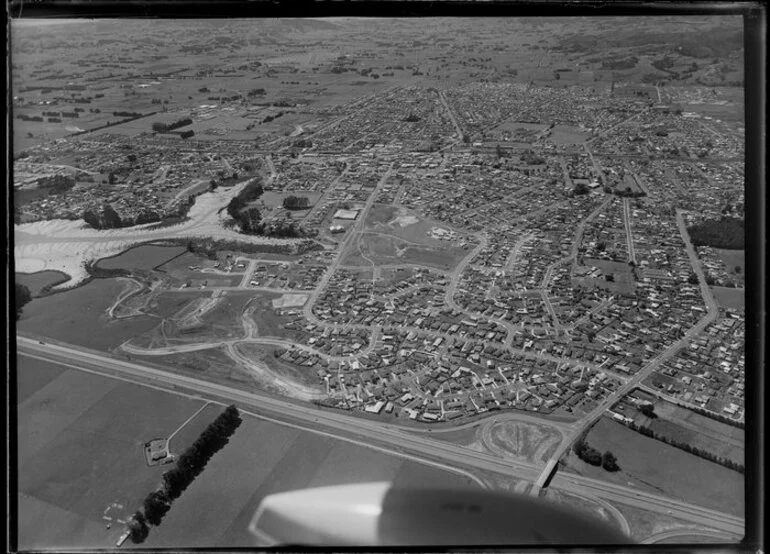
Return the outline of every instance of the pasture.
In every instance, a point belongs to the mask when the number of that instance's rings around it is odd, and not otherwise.
[[[152,244],[145,244],[131,248],[116,256],[101,259],[96,264],[98,268],[107,269],[124,269],[132,271],[139,270],[151,270],[186,252],[186,248],[181,246],[164,246]]]
[[[21,549],[90,548],[112,548],[124,527],[117,519],[124,520],[140,506],[144,497],[159,484],[166,466],[149,467],[144,460],[143,443],[154,438],[171,436],[189,417],[194,416],[171,440],[170,449],[177,454],[186,448],[223,408],[213,404],[203,408],[202,401],[89,374],[19,356],[19,389],[25,391],[19,405],[19,536]],[[174,505],[159,527],[152,527],[144,547],[217,547],[254,546],[246,527],[262,498],[269,493],[308,487],[383,480],[406,486],[471,486],[468,478],[361,445],[245,415],[242,426]],[[106,529],[105,510],[115,503],[123,507],[107,509],[107,516],[113,518],[111,528]]]
[[[39,296],[44,288],[56,285],[68,281],[71,277],[59,271],[48,270],[34,273],[15,273],[15,282],[25,286],[29,289],[32,297]]]
[[[141,317],[119,320],[111,320],[106,312],[126,286],[123,281],[116,279],[95,279],[79,287],[34,299],[24,307],[23,315],[16,323],[17,332],[29,335],[46,337],[98,350],[108,350],[116,347],[127,340],[148,331],[157,325],[157,319],[149,317]]]
[[[261,390],[260,384],[252,374],[229,357],[223,346],[190,352],[148,357],[137,356],[133,357],[147,364],[158,364],[172,370],[176,373],[185,374],[189,376],[227,385],[240,387],[246,390]]]
[[[744,463],[745,439],[745,430],[712,419],[671,403],[659,400],[655,405],[655,410],[658,417],[653,419],[648,418],[640,414],[635,419],[637,424],[644,425],[650,428],[657,434],[671,438],[679,442],[684,442],[742,464]]]
[[[634,486],[642,490],[666,495],[716,510],[743,516],[744,502],[744,475],[641,434],[605,417],[596,424],[587,436],[587,443],[601,452],[611,451],[617,458],[620,471],[612,473],[583,462],[572,451],[566,456],[567,471],[628,486]],[[702,485],[709,482],[708,488]]]
[[[18,359],[18,487],[19,545],[20,549],[112,548],[124,527],[116,519],[124,519],[140,506],[144,496],[160,482],[163,466],[148,467],[144,461],[143,443],[156,437],[169,435],[203,404],[199,401],[82,372],[20,355]],[[113,503],[122,504],[123,508],[109,510],[107,516],[113,518],[111,529],[106,529],[105,510]]]
[[[716,300],[720,307],[731,309],[741,310],[745,308],[745,288],[722,287],[714,286],[710,288]]]
[[[736,276],[736,268],[740,268],[737,270],[742,274],[744,274],[746,269],[745,260],[745,250],[735,250],[715,249],[717,254],[727,268],[729,273]]]
[[[160,527],[152,530],[145,547],[243,547],[256,546],[247,528],[260,502],[266,495],[300,488],[373,481],[392,481],[395,485],[422,486],[429,484],[452,486],[469,486],[466,478],[333,438],[255,418],[245,417],[243,423],[226,447],[209,462],[205,471],[176,502]]]

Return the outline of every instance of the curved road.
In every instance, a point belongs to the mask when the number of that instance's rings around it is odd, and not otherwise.
[[[397,426],[350,416],[340,412],[321,410],[314,406],[299,404],[257,393],[253,393],[117,359],[75,347],[40,343],[36,340],[21,336],[16,339],[19,354],[65,365],[77,369],[168,389],[182,389],[213,400],[220,399],[258,408],[276,414],[280,417],[303,421],[314,427],[332,428],[341,433],[361,436],[376,444],[389,444],[393,450],[423,455],[431,460],[439,460],[463,468],[476,468],[531,481],[535,480],[540,470],[539,466],[512,460],[504,460],[492,455],[476,452],[459,446],[414,435]],[[557,474],[553,479],[552,486],[579,495],[587,495],[663,513],[671,513],[676,517],[720,531],[740,535],[744,534],[744,522],[742,518],[669,498],[581,476]]]

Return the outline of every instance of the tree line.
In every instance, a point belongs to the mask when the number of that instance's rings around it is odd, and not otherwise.
[[[152,130],[159,133],[166,133],[184,126],[189,125],[193,123],[192,119],[188,117],[179,120],[175,122],[170,123],[156,122],[152,124]]]
[[[313,240],[308,239],[290,244],[263,244],[245,243],[234,240],[196,239],[191,239],[184,242],[178,241],[179,244],[184,244],[189,252],[215,260],[220,252],[230,251],[249,254],[260,253],[284,253],[288,254],[301,255],[307,252],[324,249],[321,244]]]
[[[127,524],[131,539],[135,543],[142,543],[149,534],[149,525],[158,526],[171,508],[172,503],[182,494],[203,470],[210,459],[229,442],[229,438],[241,424],[242,420],[236,406],[230,405],[203,432],[194,443],[179,456],[174,467],[163,474],[163,482],[160,488],[152,492],[145,498],[142,508],[134,513]]]
[[[633,422],[629,422],[628,427],[642,434],[670,445],[707,460],[711,461],[728,468],[741,473],[745,473],[745,467],[737,462],[717,455],[704,449],[699,448],[685,442],[678,441],[670,437],[655,432],[648,427],[638,425]]]

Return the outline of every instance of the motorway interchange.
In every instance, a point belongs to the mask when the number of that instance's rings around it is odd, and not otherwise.
[[[394,453],[420,459],[473,477],[475,469],[532,482],[531,491],[538,492],[544,468],[539,465],[476,451],[446,442],[438,441],[398,426],[350,416],[340,412],[323,410],[313,405],[296,403],[263,394],[251,393],[119,359],[71,345],[51,344],[19,335],[17,339],[17,354],[55,363],[79,370],[120,379],[184,395],[197,397],[216,402],[235,403],[242,409],[301,426],[309,430],[321,432],[377,446],[387,446]],[[728,540],[737,540],[744,535],[744,519],[666,497],[582,476],[556,473],[548,486],[579,496],[598,499],[604,503],[628,505],[687,521],[710,534]],[[620,525],[627,531],[628,526],[621,517]]]

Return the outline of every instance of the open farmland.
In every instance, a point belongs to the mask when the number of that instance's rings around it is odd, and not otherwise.
[[[186,252],[184,247],[175,247],[147,244],[131,248],[116,256],[101,259],[97,264],[98,268],[109,269],[125,269],[130,271],[141,270],[151,270]]]
[[[729,273],[734,274],[736,273],[736,269],[740,272],[745,273],[746,266],[745,265],[745,250],[735,250],[715,249],[718,256],[727,267]]]
[[[59,367],[23,356],[19,358],[19,389],[25,393],[19,404],[19,474],[20,545],[23,549],[80,547],[111,548],[124,528],[116,519],[124,519],[138,507],[146,494],[159,484],[164,466],[147,467],[143,455],[143,443],[153,438],[168,437],[203,406],[204,402]],[[254,545],[245,528],[262,498],[267,494],[297,488],[369,481],[392,481],[398,485],[471,486],[467,478],[352,443],[247,416],[229,444],[209,462],[204,473],[178,499],[160,527],[152,529],[145,547],[192,546],[226,547]],[[212,404],[198,414],[171,441],[172,452],[181,452],[198,434],[222,409]],[[105,509],[116,503],[123,507],[106,511],[113,518],[110,530],[106,528]]]
[[[584,475],[624,485],[630,484],[643,490],[664,494],[717,510],[742,515],[744,508],[744,475],[690,454],[682,450],[645,436],[607,418],[602,418],[589,433],[586,440],[589,445],[603,453],[608,450],[616,456],[620,471],[611,473],[581,461],[571,450],[566,459],[567,470]],[[702,483],[710,483],[705,488]]]
[[[678,442],[686,443],[744,465],[745,430],[715,420],[669,402],[657,401],[655,405],[656,418],[651,419],[639,414],[635,418],[635,423],[651,428],[656,434],[670,438]]]
[[[63,273],[56,271],[43,271],[35,273],[15,273],[15,282],[25,286],[30,290],[30,294],[34,297],[40,295],[43,289],[58,284],[63,283],[69,280],[69,276]]]
[[[205,471],[176,502],[160,527],[152,531],[145,545],[149,547],[247,547],[256,545],[246,528],[262,498],[269,494],[301,488],[376,481],[392,481],[395,485],[464,487],[471,485],[467,478],[351,443],[258,419],[246,417],[229,444],[209,462]]]
[[[745,288],[719,287],[715,286],[710,288],[719,305],[724,308],[741,310],[745,308]]]
[[[255,375],[235,362],[227,353],[223,347],[213,347],[208,349],[185,353],[180,353],[149,357],[133,356],[148,365],[157,364],[181,374],[186,374],[196,378],[202,378],[213,382],[217,382],[227,385],[237,385],[242,387],[246,390],[259,390],[259,383]]]
[[[117,297],[126,287],[125,283],[117,279],[95,279],[90,282],[76,288],[32,300],[29,304],[25,305],[23,314],[17,322],[17,332],[50,338],[99,350],[107,350],[117,347],[126,340],[146,332],[158,325],[157,319],[149,317],[141,317],[119,320],[111,320],[107,315],[107,311]]]
[[[140,504],[146,494],[159,483],[164,466],[146,466],[143,454],[143,443],[153,438],[167,437],[203,404],[199,401],[77,371],[20,355],[17,359],[19,400],[18,409],[18,474],[19,544],[21,549],[90,548],[111,548],[124,528],[117,520],[127,518]],[[110,530],[106,528],[105,511],[112,518]],[[122,508],[110,506],[119,503]]]

